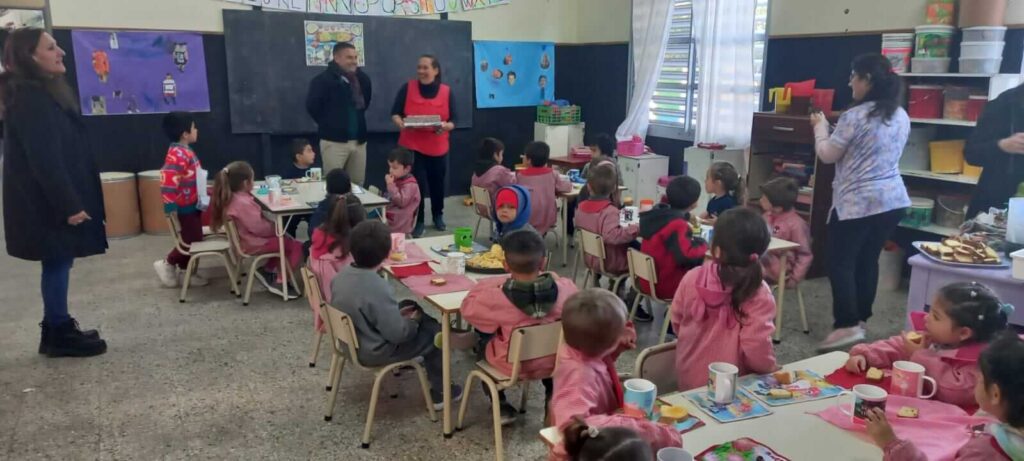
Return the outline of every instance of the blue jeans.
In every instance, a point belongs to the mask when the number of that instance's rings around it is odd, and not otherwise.
[[[42,265],[41,290],[44,307],[43,324],[49,326],[56,326],[71,320],[68,311],[67,297],[68,297],[70,271],[73,265],[73,257],[64,259],[43,260]]]

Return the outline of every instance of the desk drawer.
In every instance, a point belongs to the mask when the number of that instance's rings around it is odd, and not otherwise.
[[[772,141],[802,144],[814,144],[813,130],[809,121],[809,117],[791,116],[772,114],[755,113],[753,120],[753,140],[758,141]]]

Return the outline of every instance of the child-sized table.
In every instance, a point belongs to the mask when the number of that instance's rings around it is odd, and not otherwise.
[[[912,257],[908,261],[912,268],[907,307],[908,317],[911,312],[928,310],[935,294],[944,286],[956,282],[969,282],[974,281],[984,285],[990,289],[1004,302],[1019,305],[1024,298],[1024,280],[1013,279],[1011,267],[993,268],[977,268],[953,266],[937,262],[919,254]],[[1011,324],[1024,326],[1024,309],[1017,309],[1009,319]]]

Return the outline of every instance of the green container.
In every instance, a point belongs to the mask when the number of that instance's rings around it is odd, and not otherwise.
[[[459,227],[454,230],[454,242],[457,247],[460,248],[473,247],[473,229],[469,227]]]
[[[915,27],[915,57],[945,58],[950,56],[950,50],[954,33],[957,28],[947,25],[927,25]]]
[[[575,105],[562,107],[556,106],[541,105],[537,107],[537,122],[552,125],[576,124],[580,122],[581,118],[581,108]]]
[[[916,228],[921,228],[931,224],[935,201],[931,199],[918,197],[911,197],[912,205],[900,223],[901,225]]]

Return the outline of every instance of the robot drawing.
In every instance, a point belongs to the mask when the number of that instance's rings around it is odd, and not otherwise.
[[[187,43],[181,42],[175,42],[172,54],[174,64],[176,65],[180,72],[184,72],[186,66],[189,60],[188,47]]]
[[[110,71],[110,66],[108,54],[102,50],[96,50],[92,52],[92,63],[93,69],[100,81],[101,82],[107,82]]]
[[[162,83],[162,93],[165,104],[169,105],[176,104],[177,88],[176,83],[171,74],[167,73]]]

